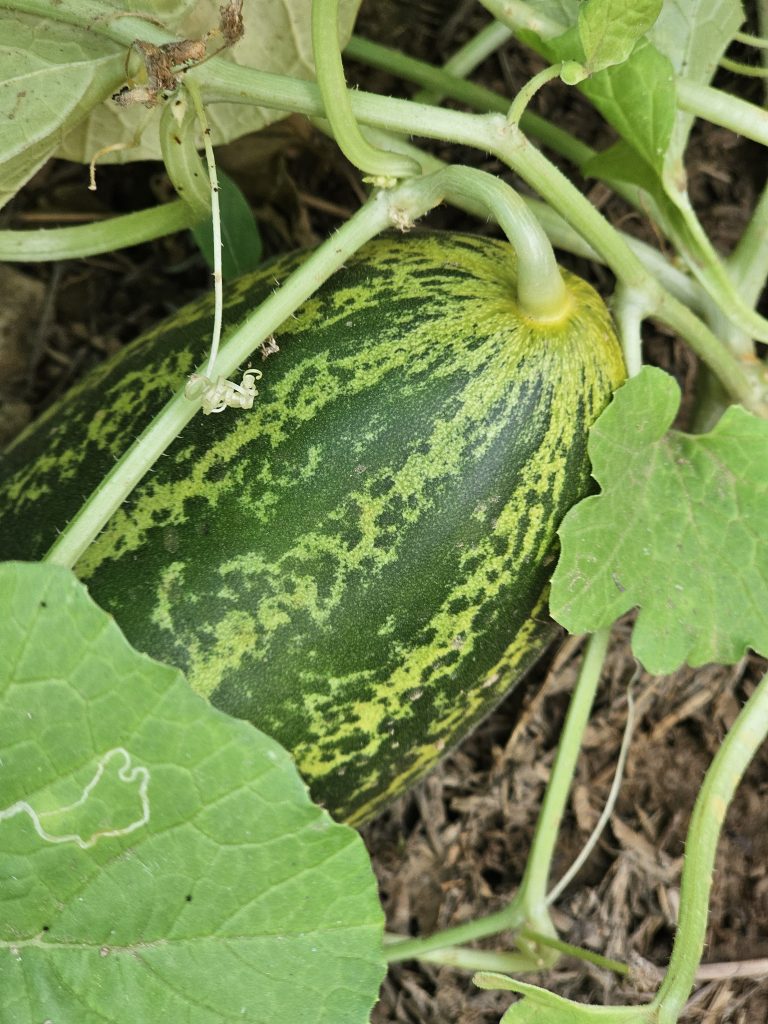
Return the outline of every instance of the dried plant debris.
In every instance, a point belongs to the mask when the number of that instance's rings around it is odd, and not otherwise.
[[[230,0],[230,2],[220,7],[219,31],[224,39],[226,48],[232,46],[241,39],[244,33],[244,24],[242,12],[243,0]]]
[[[184,72],[237,43],[245,33],[242,11],[242,0],[231,0],[219,8],[220,18],[218,27],[209,31],[201,39],[188,39],[166,43],[159,46],[139,39],[133,41],[130,48],[141,54],[147,81],[124,85],[111,99],[120,106],[126,107],[139,103],[150,109],[175,92],[179,86]],[[223,44],[212,52],[208,53],[208,41],[217,36],[223,37]]]

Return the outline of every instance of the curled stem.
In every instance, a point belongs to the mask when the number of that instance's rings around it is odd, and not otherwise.
[[[338,40],[338,0],[313,0],[311,21],[313,50],[318,85],[322,96],[326,116],[330,122],[336,142],[350,162],[372,178],[375,184],[391,186],[399,179],[419,174],[419,166],[408,158],[379,149],[371,145],[362,134],[353,113],[346,84]]]
[[[516,95],[509,109],[507,116],[507,122],[511,125],[518,125],[525,109],[538,91],[549,82],[559,77],[563,66],[562,63],[557,63],[543,69],[526,82]]]
[[[478,203],[497,221],[517,253],[518,260],[517,299],[522,310],[534,319],[546,321],[560,320],[570,310],[570,299],[555,259],[554,252],[545,232],[519,195],[508,185],[494,176],[476,169],[456,166],[448,166],[432,175],[437,205],[439,193],[450,202],[460,203],[469,199]]]

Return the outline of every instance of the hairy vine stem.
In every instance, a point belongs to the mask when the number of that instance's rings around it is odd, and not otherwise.
[[[0,261],[43,262],[80,258],[104,253],[154,240],[196,226],[204,217],[182,200],[175,200],[159,206],[86,224],[48,229],[20,230],[14,229],[0,230]]]
[[[276,330],[284,320],[363,244],[392,223],[390,197],[380,193],[375,196],[331,238],[312,254],[287,282],[267,299],[251,317],[234,332],[220,351],[217,370],[226,377],[231,376],[237,368],[263,340]],[[201,407],[201,403],[188,400],[182,387],[138,437],[86,501],[46,555],[46,560],[68,567],[73,566],[127,496]],[[204,377],[206,365],[197,371]]]
[[[702,322],[651,278],[629,248],[569,180],[498,114],[484,117],[357,92],[349,97],[356,120],[400,133],[415,134],[461,143],[495,154],[538,191],[583,235],[625,285],[644,292],[654,315],[677,330],[719,378],[731,396],[759,414],[768,417],[768,384],[733,356]],[[189,71],[188,75],[198,77],[208,103],[219,101],[257,103],[314,116],[323,116],[324,110],[318,87],[306,82],[244,68],[214,57],[203,66]],[[65,0],[53,7],[42,0],[12,0],[14,8],[81,25],[92,8],[93,18],[92,30],[129,45],[140,29],[144,38],[161,43],[168,40],[168,34],[139,18],[106,19],[96,0],[79,0],[76,7]],[[11,6],[11,0],[0,0],[0,6]]]
[[[437,203],[468,191],[478,197],[508,233],[511,241],[535,272],[518,280],[518,299],[531,316],[547,319],[562,317],[570,302],[547,237],[525,205],[508,185],[483,172],[463,167],[447,167],[425,177],[408,181],[389,191],[379,191],[329,239],[310,254],[305,262],[231,335],[220,350],[215,372],[226,378],[309,297],[366,242],[389,226],[407,227]],[[182,388],[134,442],[85,503],[48,552],[46,560],[72,567],[120,504],[200,408],[203,397],[197,388],[186,392]],[[193,377],[208,377],[207,366],[200,368]]]

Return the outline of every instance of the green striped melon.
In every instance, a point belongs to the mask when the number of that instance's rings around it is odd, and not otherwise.
[[[195,690],[234,715],[249,719],[292,751],[316,798],[342,819],[359,823],[421,776],[501,699],[550,641],[555,632],[546,610],[547,585],[556,555],[556,530],[566,510],[590,489],[586,433],[625,373],[607,309],[589,285],[565,273],[573,307],[563,321],[545,326],[526,317],[515,304],[515,257],[507,243],[459,234],[416,233],[406,237],[382,237],[368,244],[277,332],[278,353],[253,361],[264,372],[254,409],[195,417],[76,565],[76,571],[138,649],[183,668]],[[206,355],[212,310],[208,298],[186,307],[91,374],[22,436],[0,463],[0,557],[38,559],[125,448]],[[227,323],[234,324],[275,288],[303,258],[293,253],[233,284],[227,303]]]

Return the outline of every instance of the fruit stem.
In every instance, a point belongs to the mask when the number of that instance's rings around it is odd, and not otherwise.
[[[459,166],[450,166],[436,173],[444,184],[444,195],[449,202],[456,203],[472,199],[481,204],[501,227],[517,254],[517,302],[523,312],[532,318],[544,322],[558,321],[564,318],[571,309],[572,302],[556,261],[553,249],[545,232],[517,192],[499,178],[477,169]]]

